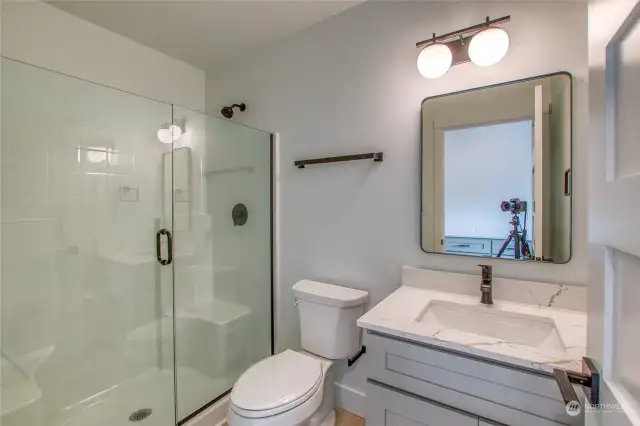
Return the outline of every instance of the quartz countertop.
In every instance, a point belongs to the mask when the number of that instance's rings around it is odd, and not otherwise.
[[[549,373],[556,367],[581,372],[582,358],[586,352],[586,316],[584,312],[514,302],[494,299],[494,305],[484,305],[480,303],[480,292],[475,296],[443,292],[406,286],[402,286],[369,311],[357,321],[359,327],[376,332],[501,362]],[[442,327],[437,320],[424,316],[428,306],[434,302],[454,306],[467,305],[468,309],[464,315],[472,315],[474,311],[480,316],[499,312],[508,318],[510,314],[516,320],[533,316],[555,326],[557,332],[535,347],[524,343],[530,336],[513,336],[509,338],[490,337],[497,334],[491,330],[477,330],[478,334]],[[531,329],[532,336],[539,331]],[[554,345],[545,341],[554,339]],[[475,330],[481,325],[474,325]]]

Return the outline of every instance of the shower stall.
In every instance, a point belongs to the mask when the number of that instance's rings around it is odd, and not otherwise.
[[[123,425],[170,426],[183,423],[227,393],[244,369],[273,352],[272,245],[272,216],[273,139],[269,133],[8,59],[2,58],[1,217],[1,400],[2,426],[116,426]]]

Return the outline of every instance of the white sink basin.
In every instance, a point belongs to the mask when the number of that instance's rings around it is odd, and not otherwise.
[[[496,298],[493,305],[481,305],[479,292],[474,295],[444,292],[409,286],[402,286],[357,320],[359,326],[373,332],[456,352],[494,360],[499,362],[550,373],[557,367],[581,372],[582,360],[586,353],[586,313],[546,306],[546,304],[526,304]]]
[[[471,346],[478,346],[505,343],[543,349],[547,352],[562,353],[567,351],[554,321],[547,317],[513,312],[501,310],[491,305],[469,305],[437,300],[431,300],[414,320],[428,327],[432,337],[447,340],[455,334],[455,340],[464,340]]]

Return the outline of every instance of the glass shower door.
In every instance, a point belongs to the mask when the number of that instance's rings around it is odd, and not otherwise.
[[[185,131],[174,143],[173,168],[173,187],[176,339],[176,377],[178,421],[183,421],[202,408],[218,399],[229,391],[239,376],[252,364],[272,354],[272,195],[272,135],[268,133],[174,106],[174,123]]]
[[[2,190],[1,194],[2,292],[2,390],[2,426],[131,426],[134,421],[149,426],[172,426],[176,423],[174,379],[173,265],[160,265],[156,258],[156,232],[160,229],[172,230],[171,200],[166,200],[162,182],[172,184],[172,136],[162,132],[172,122],[172,106],[2,58]],[[162,259],[167,256],[166,235],[161,235]]]

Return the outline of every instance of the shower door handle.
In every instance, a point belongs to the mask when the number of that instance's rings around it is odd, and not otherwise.
[[[156,246],[157,258],[158,262],[162,265],[168,265],[172,263],[173,254],[172,243],[172,235],[170,231],[164,228],[156,232]],[[167,236],[167,257],[166,259],[162,257],[162,246],[161,242],[163,234]]]

